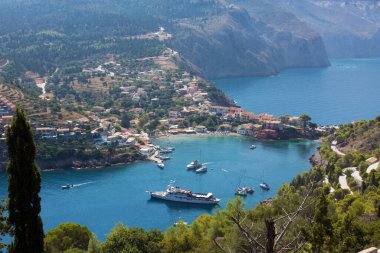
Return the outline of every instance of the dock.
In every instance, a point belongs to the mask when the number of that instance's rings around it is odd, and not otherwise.
[[[159,151],[157,150],[156,149],[152,156],[151,155],[148,159],[155,162],[156,163],[163,163],[163,161],[157,157],[159,155]]]

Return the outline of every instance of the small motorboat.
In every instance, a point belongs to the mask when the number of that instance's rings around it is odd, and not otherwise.
[[[164,156],[160,155],[156,157],[164,161],[166,160],[170,160],[172,158],[168,156]]]
[[[240,188],[240,187],[236,190],[235,195],[244,196],[248,195],[247,194],[247,192],[244,188]]]
[[[252,194],[254,193],[255,189],[251,187],[243,187],[242,189],[247,192],[247,193]]]
[[[162,163],[158,163],[157,166],[162,169],[164,168],[164,164]]]
[[[270,188],[268,184],[264,182],[263,181],[260,185],[260,186],[262,189],[267,191],[271,189]]]
[[[187,165],[187,168],[190,169],[198,169],[202,167],[202,164],[197,160],[195,160],[193,161]]]
[[[74,187],[74,185],[72,184],[67,184],[62,186],[61,185],[61,189],[69,189]]]
[[[250,149],[254,150],[252,149],[256,149],[256,146],[255,145],[251,145],[250,148]]]
[[[202,166],[194,171],[197,173],[203,173],[207,172],[207,167],[203,165]]]

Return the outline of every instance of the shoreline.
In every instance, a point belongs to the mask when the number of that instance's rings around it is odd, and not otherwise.
[[[161,135],[151,140],[154,142],[156,140],[163,140],[173,138],[220,138],[224,137],[229,138],[244,138],[252,141],[261,142],[279,142],[290,141],[294,142],[303,141],[313,141],[319,143],[322,141],[320,138],[315,140],[306,138],[296,138],[284,140],[266,139],[257,139],[250,136],[246,136],[231,132],[229,133],[203,133],[191,134]],[[76,167],[74,166],[58,168],[53,168],[39,169],[45,172],[50,172],[62,170],[98,170],[111,168],[117,166],[125,166],[136,163],[136,162],[141,161],[152,162],[154,165],[154,161],[153,161],[148,158],[143,160],[139,159],[133,161],[112,163],[106,162],[102,165],[86,166],[80,166]],[[5,168],[7,167],[5,163],[4,169],[0,170],[0,172],[6,172]],[[318,153],[318,151],[312,155],[316,156]]]

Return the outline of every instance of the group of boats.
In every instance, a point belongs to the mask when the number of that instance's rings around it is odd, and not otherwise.
[[[235,195],[243,196],[247,196],[249,194],[253,194],[255,191],[256,190],[252,187],[248,187],[244,186],[246,187],[238,187],[235,193]],[[270,189],[269,185],[267,183],[263,182],[259,184],[260,188],[266,191],[269,191]]]
[[[173,147],[167,147],[163,148],[158,146],[155,147],[159,150],[159,155],[156,157],[162,161],[170,160],[172,158],[166,155],[170,153],[171,153],[176,149]],[[157,162],[157,167],[163,169],[165,166],[163,162],[159,162],[158,164]]]
[[[206,204],[210,205],[219,203],[222,199],[214,197],[212,193],[194,193],[190,190],[181,188],[173,185],[174,181],[167,186],[166,191],[146,191],[150,194],[151,198],[161,199],[164,200],[178,202],[182,202],[200,204]],[[235,195],[245,196],[248,194],[253,194],[256,189],[249,187],[239,187],[236,192]],[[261,183],[260,186],[263,190],[269,190],[269,186],[265,183]]]
[[[188,170],[194,170],[196,174],[197,173],[203,173],[207,172],[207,168],[205,164],[203,164],[199,161],[198,160],[194,160],[188,164],[187,167]]]

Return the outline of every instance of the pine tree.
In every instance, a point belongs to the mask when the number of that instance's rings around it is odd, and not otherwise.
[[[44,235],[42,221],[39,214],[41,210],[39,193],[41,188],[41,178],[39,170],[35,163],[36,149],[30,126],[22,110],[18,108],[14,117],[11,125],[7,132],[7,141],[9,160],[7,168],[8,176],[8,202],[9,222],[14,240],[7,251],[14,253],[43,253],[43,241]]]
[[[311,240],[314,252],[323,252],[323,247],[326,241],[333,236],[333,231],[332,222],[329,217],[328,208],[329,203],[327,199],[324,194],[321,194],[317,202],[316,207],[314,218],[311,230]]]

